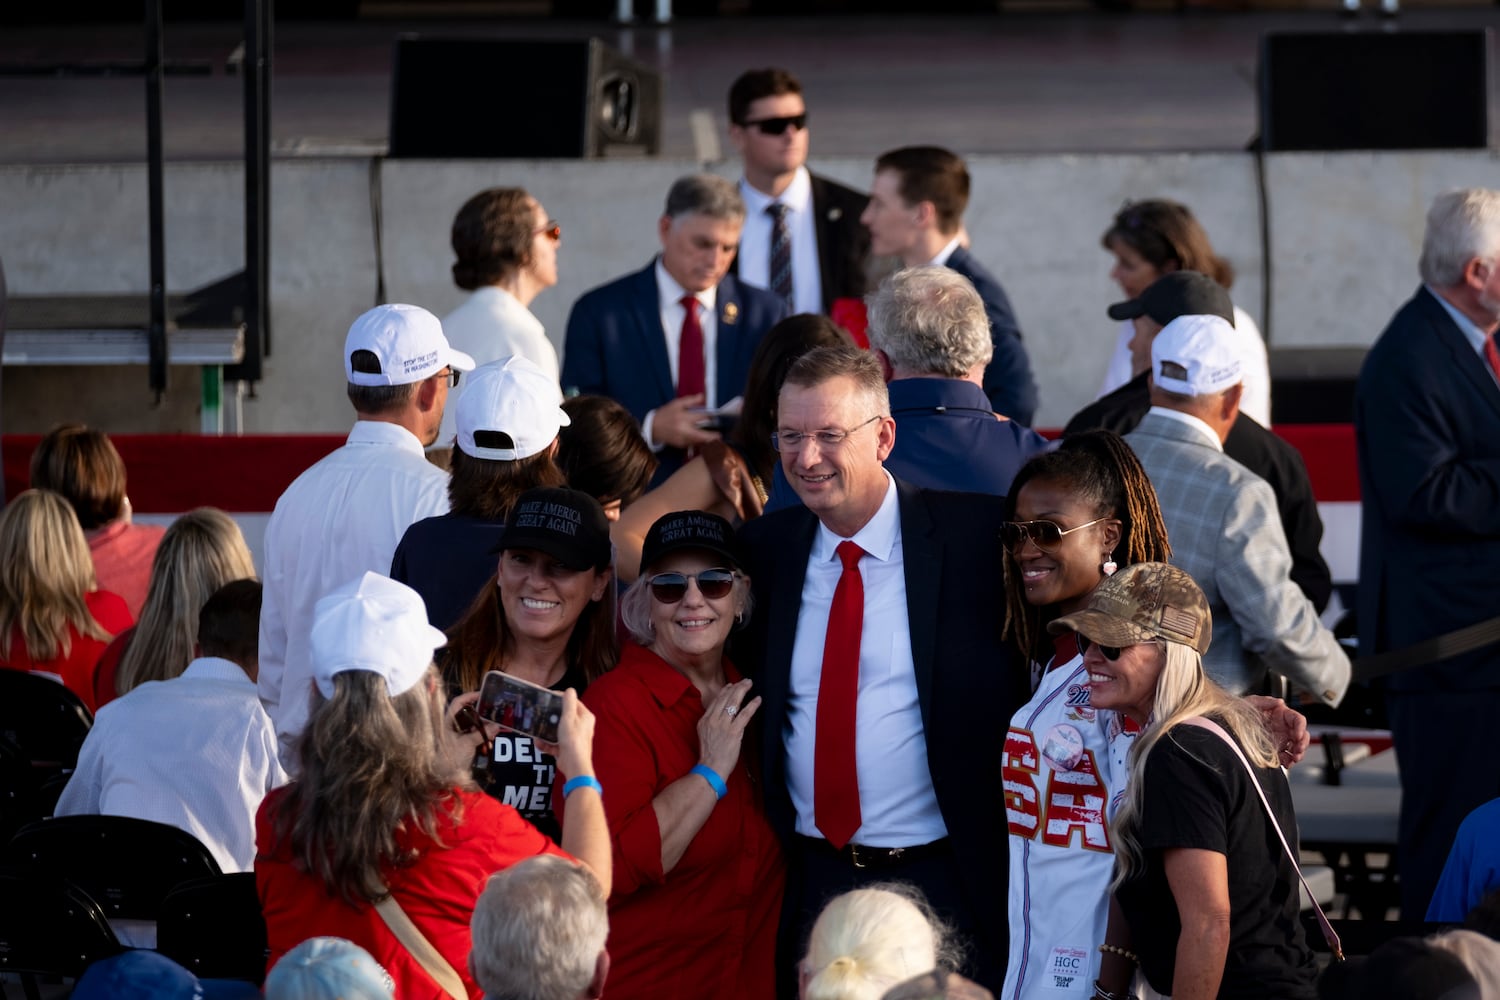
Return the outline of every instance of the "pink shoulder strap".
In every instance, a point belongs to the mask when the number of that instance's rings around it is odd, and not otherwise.
[[[1336,961],[1344,961],[1344,956],[1339,938],[1302,874],[1296,854],[1291,848],[1281,829],[1252,766],[1238,745],[1221,726],[1206,717],[1196,716],[1183,720],[1186,724],[1196,726],[1217,735],[1233,752],[1240,761],[1250,778],[1250,782],[1260,798],[1266,813],[1293,867],[1315,910],[1322,933]]]

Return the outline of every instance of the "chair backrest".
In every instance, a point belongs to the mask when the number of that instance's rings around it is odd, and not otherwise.
[[[176,886],[163,901],[157,918],[157,950],[192,971],[201,979],[239,979],[260,985],[265,977],[269,952],[266,927],[253,873],[245,872],[199,878]]]
[[[48,873],[0,866],[0,899],[7,901],[0,908],[0,972],[77,978],[90,963],[122,951],[100,906],[71,881]]]
[[[41,786],[43,773],[34,769],[24,753],[10,740],[0,737],[0,841],[8,840],[15,831],[25,824],[50,814],[50,808],[44,807]]]
[[[162,901],[170,890],[183,881],[221,873],[211,853],[193,835],[167,824],[125,817],[80,815],[39,820],[22,827],[0,853],[2,862],[54,873],[70,879],[97,901],[109,919],[155,920]]]
[[[80,699],[69,689],[55,680],[18,670],[0,669],[0,736],[13,742],[35,766],[46,768],[73,768],[76,764],[79,750],[93,723],[93,717]]]

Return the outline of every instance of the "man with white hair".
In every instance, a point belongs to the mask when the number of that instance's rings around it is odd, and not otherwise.
[[[342,350],[348,396],[358,418],[345,444],[302,473],[279,498],[265,532],[258,693],[276,728],[283,766],[295,774],[292,747],[307,718],[309,682],[312,676],[309,641],[314,606],[327,592],[366,571],[386,574],[401,536],[414,521],[448,511],[447,475],[425,459],[423,448],[435,442],[450,387],[475,366],[472,357],[451,348],[435,315],[415,305],[387,304],[368,310],[354,321]]]
[[[1470,189],[1441,194],[1430,207],[1419,268],[1423,284],[1392,319],[1365,359],[1357,384],[1355,421],[1362,502],[1361,574],[1358,609],[1361,655],[1395,652],[1494,618],[1500,610],[1493,569],[1500,560],[1500,354],[1495,341],[1500,322],[1500,190]],[[1500,709],[1500,647],[1489,645],[1440,659],[1431,651],[1413,651],[1415,665],[1391,677],[1388,705],[1403,787],[1398,858],[1404,917],[1421,919],[1461,820],[1471,809],[1500,794],[1500,746],[1486,724]]]
[[[994,411],[983,389],[983,374],[993,355],[989,321],[982,298],[969,279],[950,268],[927,266],[903,269],[885,279],[868,303],[870,345],[884,369],[891,410],[897,429],[896,442],[884,464],[893,475],[921,487],[1005,495],[1018,469],[1030,456],[1048,448],[1046,440],[1032,430]]]
[[[1228,322],[1215,315],[1186,315],[1170,321],[1151,343],[1151,409],[1127,439],[1154,484],[1173,549],[1172,562],[1191,574],[1202,589],[1213,613],[1213,644],[1203,658],[1208,675],[1233,693],[1256,693],[1268,670],[1330,705],[1339,704],[1350,680],[1350,662],[1307,598],[1290,578],[1291,559],[1271,486],[1223,452],[1223,442],[1238,416],[1244,380]]]
[[[611,960],[606,949],[608,914],[598,882],[586,868],[555,856],[541,855],[518,862],[494,875],[475,905],[471,925],[470,971],[488,1000],[593,1000],[602,996]]]

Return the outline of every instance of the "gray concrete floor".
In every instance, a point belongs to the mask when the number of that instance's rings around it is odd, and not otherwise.
[[[609,24],[539,20],[425,22],[292,23],[277,25],[272,127],[277,155],[332,155],[383,149],[387,134],[392,40],[405,31],[450,37],[548,38],[596,35],[663,73],[665,84],[664,155],[694,156],[690,112],[707,109],[723,131],[726,86],[743,67],[774,64],[790,67],[802,78],[813,114],[814,155],[865,155],[908,142],[932,142],[972,154],[1242,149],[1256,130],[1254,77],[1259,39],[1267,31],[1394,30],[1368,13],[1356,23],[1338,20],[1330,0],[1318,9],[1250,12],[1010,12],[981,17],[753,19],[682,20],[670,28],[621,29]],[[0,163],[94,162],[145,158],[143,83],[134,77],[46,78],[0,75]],[[165,38],[168,59],[203,59],[215,65],[213,76],[168,76],[164,106],[167,156],[176,159],[225,159],[241,155],[240,80],[222,68],[239,39],[237,25],[171,25]],[[142,32],[128,26],[6,29],[0,36],[0,65],[139,59]],[[1409,10],[1395,23],[1402,30],[1483,27],[1500,23],[1495,5]],[[1500,118],[1500,73],[1492,76],[1492,119]],[[499,108],[525,95],[496,95]]]

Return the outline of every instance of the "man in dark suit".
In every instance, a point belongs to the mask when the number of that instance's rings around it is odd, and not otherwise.
[[[882,372],[875,355],[846,347],[811,351],[794,365],[780,394],[777,442],[784,471],[804,504],[755,519],[743,529],[756,605],[736,660],[753,673],[764,701],[764,770],[768,816],[786,840],[789,866],[781,967],[791,970],[813,921],[828,897],[871,882],[897,880],[914,884],[967,941],[972,974],[991,990],[1000,988],[1006,952],[1006,856],[995,840],[1006,824],[1000,765],[1007,719],[1024,698],[1028,677],[1002,644],[999,534],[1003,500],[991,496],[923,490],[895,480],[881,465],[896,439]]]
[[[566,392],[611,396],[641,421],[644,438],[662,457],[654,482],[659,482],[681,465],[686,449],[718,439],[716,410],[743,394],[751,358],[763,334],[787,314],[785,304],[773,294],[740,284],[728,271],[737,250],[745,207],[732,182],[710,175],[690,175],[673,183],[658,227],[663,252],[645,268],[588,292],[574,304],[567,325],[560,381]]]
[[[1500,354],[1494,342],[1500,323],[1500,190],[1471,189],[1438,196],[1429,212],[1419,268],[1424,285],[1395,315],[1364,361],[1357,385],[1355,422],[1362,501],[1361,575],[1358,608],[1361,655],[1397,650],[1500,615],[1495,569],[1500,563]],[[1390,678],[1389,709],[1402,783],[1399,864],[1404,918],[1421,920],[1463,816],[1500,792],[1500,745],[1490,728],[1500,712],[1500,648],[1492,646],[1399,672]]]
[[[1215,315],[1234,325],[1235,311],[1226,289],[1211,278],[1195,271],[1175,271],[1157,280],[1136,298],[1112,305],[1107,312],[1111,318],[1131,320],[1136,330],[1130,345],[1136,375],[1129,382],[1085,407],[1071,418],[1064,430],[1064,436],[1102,428],[1123,435],[1131,433],[1151,408],[1149,379],[1151,342],[1164,326],[1180,316]],[[1321,615],[1334,592],[1330,570],[1320,551],[1323,526],[1305,464],[1298,450],[1240,410],[1223,443],[1224,453],[1266,481],[1275,493],[1277,510],[1292,558],[1291,577]]]
[[[786,302],[790,313],[829,313],[836,298],[860,299],[865,295],[870,236],[859,221],[868,197],[837,182],[811,173],[805,166],[809,147],[808,117],[800,83],[785,69],[769,68],[746,71],[732,85],[728,96],[729,138],[741,155],[744,173],[738,187],[748,210],[734,272],[744,283],[773,291]]]
[[[897,256],[906,267],[945,266],[967,277],[982,297],[990,323],[993,357],[984,374],[983,387],[995,411],[1030,427],[1038,404],[1038,392],[1013,309],[1000,283],[962,246],[962,218],[969,198],[970,178],[963,160],[952,152],[936,147],[906,147],[888,152],[877,159],[870,198],[861,220],[871,233],[873,254]]]

